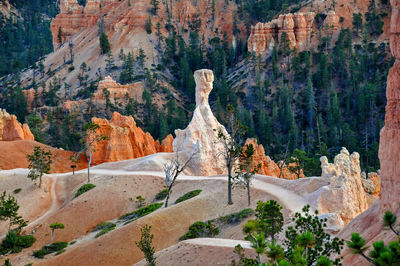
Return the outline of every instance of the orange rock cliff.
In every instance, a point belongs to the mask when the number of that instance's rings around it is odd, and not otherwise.
[[[116,112],[114,112],[110,121],[106,119],[92,118],[92,122],[97,124],[101,127],[97,131],[97,133],[102,135],[107,136],[107,140],[102,141],[94,145],[93,164],[97,164],[116,161],[132,159],[145,156],[159,152],[172,152],[172,145],[173,139],[172,135],[168,135],[162,142],[156,141],[153,138],[148,132],[144,132],[141,128],[137,127],[135,122],[132,116],[124,116]]]
[[[4,141],[25,140],[34,140],[34,137],[30,130],[29,126],[27,124],[23,124],[19,123],[16,116],[8,114],[5,110],[0,109],[0,141]]]
[[[400,0],[391,0],[392,9],[391,26],[391,32],[390,43],[392,54],[396,60],[388,75],[386,93],[387,101],[385,119],[385,127],[381,130],[380,139],[379,157],[381,165],[381,210],[385,211],[389,210],[393,211],[397,210],[399,206],[398,197],[400,194],[400,143]]]

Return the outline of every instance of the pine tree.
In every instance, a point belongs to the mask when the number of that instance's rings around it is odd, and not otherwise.
[[[100,42],[101,54],[106,54],[111,51],[109,50],[111,49],[110,44],[108,40],[108,38],[105,32],[103,30],[100,34],[99,40]]]
[[[145,23],[145,27],[147,34],[151,34],[152,32],[152,25],[151,18],[150,16],[146,19]]]

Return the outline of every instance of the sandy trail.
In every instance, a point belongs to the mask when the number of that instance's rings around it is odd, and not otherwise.
[[[254,188],[261,190],[271,196],[280,200],[281,204],[289,210],[293,212],[300,212],[304,206],[309,203],[301,196],[292,191],[286,189],[270,182],[276,178],[260,175],[256,175],[251,185]],[[91,169],[91,174],[96,175],[130,175],[134,176],[138,175],[143,176],[154,176],[162,178],[165,176],[163,172],[155,171],[136,171],[118,170],[96,169]],[[196,176],[180,175],[177,180],[187,181],[194,180],[227,180],[227,176],[211,176],[207,177],[203,176]],[[87,172],[84,170],[80,170],[75,173],[82,173]],[[70,173],[64,174],[57,174],[57,176],[66,175]]]
[[[56,191],[57,178],[53,176],[49,175],[48,178],[50,180],[51,184],[50,194],[51,198],[51,205],[49,209],[42,215],[38,217],[38,218],[31,222],[27,225],[27,228],[29,228],[39,223],[49,217],[61,207],[61,204],[59,203]]]

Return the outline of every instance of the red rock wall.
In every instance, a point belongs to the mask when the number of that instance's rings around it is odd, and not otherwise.
[[[279,45],[281,37],[284,32],[287,34],[291,48],[297,48],[298,52],[305,49],[311,44],[311,36],[315,14],[314,12],[308,12],[306,13],[296,13],[292,14],[290,13],[278,16],[279,18],[266,23],[258,23],[254,26],[251,26],[251,33],[248,39],[248,51],[252,53],[261,54],[271,53],[273,47]],[[332,31],[337,31],[339,26],[339,16],[333,11],[329,11],[324,22],[324,27],[328,28]]]
[[[400,0],[391,0],[392,8],[390,45],[392,53],[396,60],[393,66],[390,70],[387,80],[387,85],[386,94],[387,100],[385,120],[385,125],[380,134],[380,142],[379,157],[381,165],[381,210],[385,211],[389,210],[394,211],[399,208],[400,182]]]
[[[27,124],[23,124],[19,123],[16,116],[8,114],[5,110],[0,109],[0,141],[4,141],[25,140],[34,140],[34,137],[30,130],[29,126]]]
[[[135,122],[132,116],[124,116],[116,112],[114,112],[110,121],[106,119],[94,118],[93,117],[92,122],[97,124],[101,127],[96,132],[109,138],[94,145],[93,164],[94,164],[139,158],[145,156],[159,152],[172,152],[172,145],[173,139],[172,135],[167,136],[160,145],[159,141],[155,141],[149,132],[144,132],[141,128],[137,127]]]

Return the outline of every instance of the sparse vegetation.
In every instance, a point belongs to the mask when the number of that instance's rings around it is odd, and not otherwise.
[[[9,230],[5,238],[3,240],[0,246],[0,254],[14,253],[18,253],[22,251],[22,249],[26,248],[31,247],[36,240],[35,236],[29,235],[25,235],[23,236],[13,230]]]
[[[154,203],[139,209],[133,212],[127,213],[123,215],[118,219],[122,220],[132,220],[140,218],[149,214],[153,212],[159,208],[164,204],[161,203]]]
[[[141,208],[145,206],[146,205],[146,201],[145,198],[144,198],[140,195],[136,197],[136,203],[139,209],[140,208]]]
[[[20,188],[18,188],[13,191],[14,194],[18,194],[22,189]]]
[[[178,198],[175,202],[175,204],[182,202],[197,196],[203,191],[199,189],[198,190],[194,190],[189,192]]]
[[[98,233],[96,234],[95,238],[101,237],[100,236],[105,234],[115,229],[116,228],[116,224],[112,223],[111,222],[108,226],[103,229]]]
[[[34,180],[39,179],[39,188],[41,187],[43,174],[49,174],[51,169],[51,165],[53,161],[53,156],[51,152],[50,151],[46,151],[39,146],[35,146],[32,154],[28,154],[27,157],[29,162],[29,166],[28,167],[30,170],[28,176],[31,180],[36,181]]]
[[[245,219],[251,216],[254,212],[252,209],[248,208],[235,213],[230,214],[225,216],[218,217],[218,218],[206,221],[207,222],[198,221],[194,223],[189,227],[188,232],[184,235],[180,237],[180,240],[184,240],[189,239],[203,237],[211,237],[215,236],[219,234],[221,228],[226,225],[230,225],[239,223]]]
[[[142,228],[141,229],[141,238],[139,242],[135,242],[136,245],[143,253],[148,266],[155,266],[156,264],[156,258],[154,257],[155,249],[152,244],[152,243],[154,236],[151,232],[151,226],[146,225]]]
[[[32,255],[37,258],[44,258],[44,256],[53,253],[58,252],[64,249],[68,246],[68,243],[66,242],[56,242],[52,244],[44,246],[39,250],[34,251]]]
[[[49,246],[50,245],[53,243],[55,235],[55,230],[60,229],[64,229],[64,224],[57,222],[50,224],[50,226],[49,226],[51,230],[51,238]]]
[[[17,229],[15,229],[19,234],[20,230],[28,223],[22,218],[23,217],[18,215],[18,211],[20,207],[18,204],[17,200],[13,196],[9,195],[6,197],[6,192],[4,191],[0,196],[0,221],[4,221],[8,220],[9,223],[8,230],[12,230],[11,229],[13,225],[18,225]]]
[[[83,185],[82,185],[75,194],[75,198],[92,189],[96,187],[94,184],[88,183]]]
[[[156,201],[160,201],[165,199],[167,195],[168,191],[168,189],[164,189],[162,190],[158,193],[156,194],[155,199]]]
[[[92,230],[92,232],[93,232],[105,229],[110,227],[114,227],[117,225],[111,222],[101,222],[101,223],[95,226]]]
[[[219,234],[219,228],[211,221],[207,221],[206,223],[201,221],[197,221],[190,226],[187,233],[179,238],[179,240],[183,240],[196,238],[203,237],[212,237]]]

